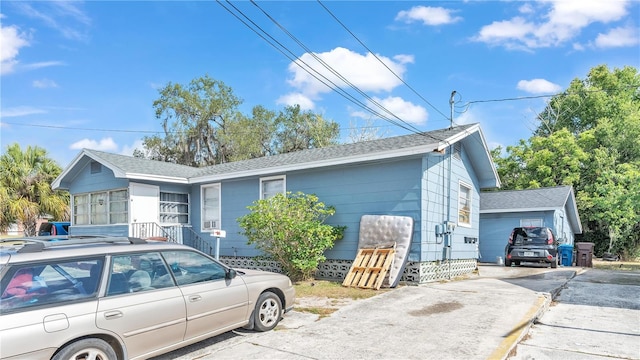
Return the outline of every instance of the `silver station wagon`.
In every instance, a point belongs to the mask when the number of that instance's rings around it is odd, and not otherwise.
[[[289,278],[280,274],[255,270],[232,269],[205,254],[184,245],[131,238],[96,237],[52,242],[33,238],[15,239],[0,245],[0,355],[2,359],[92,359],[105,360],[146,359],[240,327],[267,332],[276,326],[285,312],[293,307],[295,291]]]

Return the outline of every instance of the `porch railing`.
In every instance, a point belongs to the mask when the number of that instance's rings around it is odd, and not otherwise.
[[[163,226],[157,223],[151,222],[145,223],[135,223],[131,225],[131,232],[133,237],[138,237],[143,239],[158,240],[184,244],[211,255],[214,255],[215,247],[211,242],[206,240],[193,230],[191,226],[186,226],[182,224],[168,225]]]

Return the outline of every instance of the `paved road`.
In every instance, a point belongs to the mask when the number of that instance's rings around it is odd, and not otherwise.
[[[517,347],[512,360],[547,359],[589,360],[602,359],[640,359],[640,272],[629,272],[589,269],[569,281],[560,291],[552,305],[531,328],[529,334]]]
[[[607,279],[587,280],[592,270],[576,277],[581,268],[506,267],[491,265],[480,265],[479,275],[463,280],[401,287],[369,299],[357,301],[320,320],[314,315],[294,311],[288,314],[276,331],[257,333],[249,331],[234,331],[159,357],[153,360],[232,359],[489,359],[505,359],[516,351],[514,359],[570,358],[564,352],[575,348],[581,359],[588,359],[590,353],[580,352],[582,344],[574,340],[578,344],[571,348],[561,344],[572,342],[555,333],[545,333],[541,331],[562,330],[569,322],[571,327],[577,327],[577,321],[597,322],[585,328],[598,331],[589,331],[588,338],[596,334],[615,347],[626,349],[622,358],[633,359],[634,348],[628,341],[635,340],[634,345],[639,343],[638,321],[632,327],[631,322],[638,319],[638,310],[628,307],[638,301],[637,287],[631,276],[626,286],[636,289],[629,294],[621,294],[620,299],[635,295],[634,300],[625,303],[617,300],[626,307],[603,307],[614,314],[621,310],[627,312],[619,318],[599,310],[601,305],[577,304],[579,297],[572,289],[579,289],[578,285],[593,284],[594,288],[585,291],[595,294],[612,293]],[[548,352],[543,340],[547,335],[557,339],[558,349],[563,355]],[[564,305],[589,307],[584,312],[570,311]],[[552,303],[552,294],[567,298],[566,303]],[[551,314],[573,317],[561,322],[553,318]],[[605,317],[592,320],[593,313],[603,313]],[[539,319],[539,323],[530,328],[535,319]]]

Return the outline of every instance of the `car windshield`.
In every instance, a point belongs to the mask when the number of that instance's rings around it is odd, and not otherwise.
[[[548,239],[548,234],[546,228],[536,227],[530,228],[520,228],[515,230],[515,244],[545,244]]]

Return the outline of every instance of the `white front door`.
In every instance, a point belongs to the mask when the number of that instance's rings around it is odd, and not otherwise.
[[[129,233],[132,237],[133,224],[138,223],[159,223],[159,187],[150,185],[134,183],[130,183],[130,204],[131,224]]]

